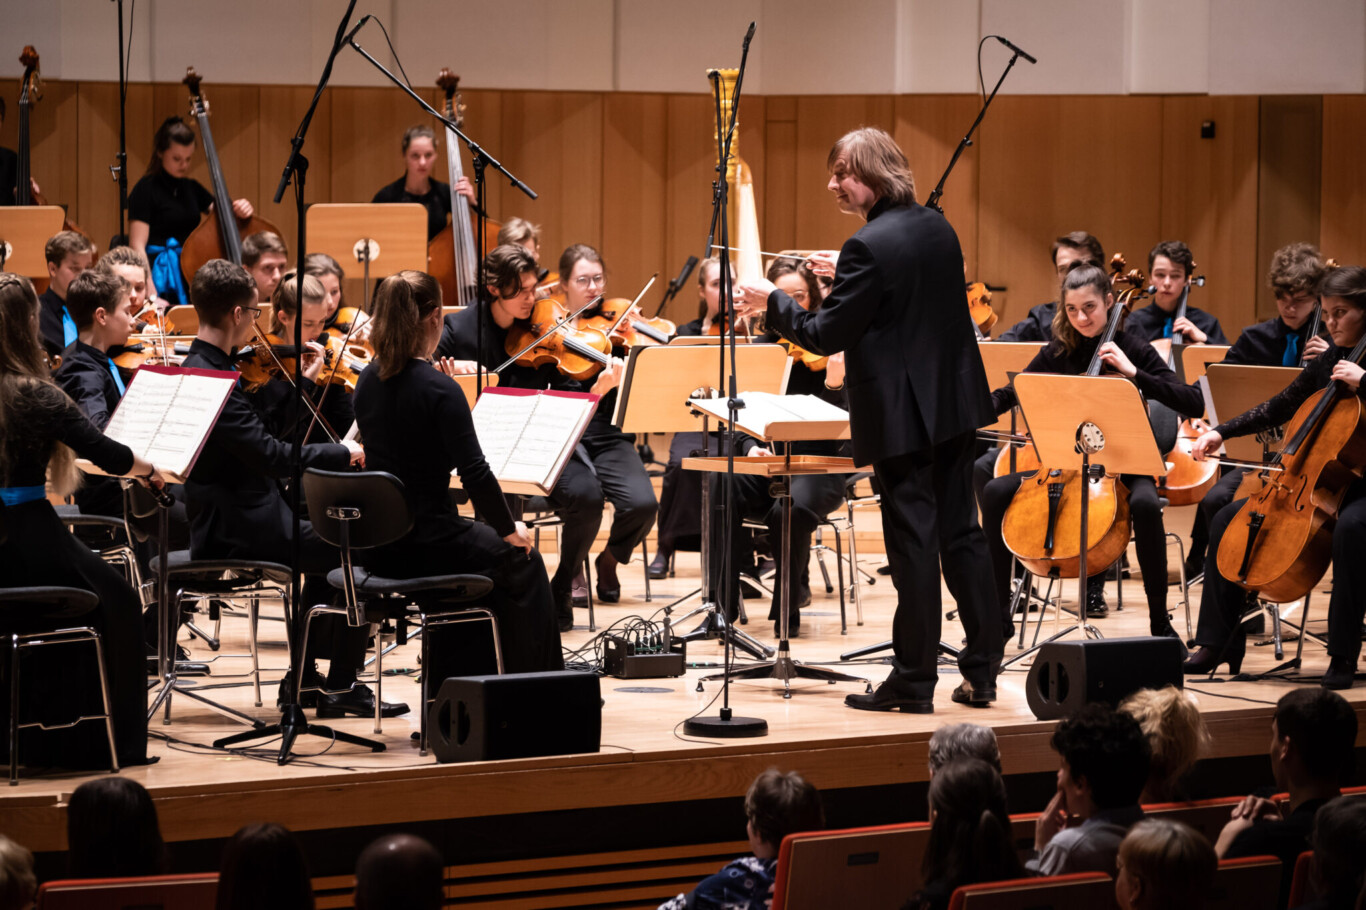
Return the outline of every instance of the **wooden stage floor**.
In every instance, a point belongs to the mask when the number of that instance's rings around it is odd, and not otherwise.
[[[153,792],[167,842],[225,838],[247,821],[272,820],[303,831],[740,797],[754,776],[768,766],[800,770],[822,789],[863,788],[925,781],[928,736],[941,724],[969,720],[995,727],[1008,776],[1053,771],[1057,764],[1047,744],[1053,724],[1035,721],[1026,704],[1024,668],[1001,675],[999,701],[989,710],[952,705],[948,694],[960,680],[953,666],[942,667],[934,716],[859,712],[842,706],[844,695],[862,690],[861,684],[797,681],[788,700],[777,682],[739,682],[729,693],[736,713],[765,718],[770,734],[761,738],[709,743],[682,736],[681,721],[698,712],[715,712],[719,682],[697,691],[698,679],[713,669],[692,669],[680,679],[631,681],[602,678],[603,735],[599,754],[444,766],[420,756],[409,735],[418,729],[417,714],[385,721],[380,755],[307,737],[298,744],[299,759],[278,767],[265,749],[249,755],[215,752],[206,744],[241,728],[186,698],[176,699],[169,727],[153,720],[151,752],[160,762],[124,772]],[[1226,682],[1191,681],[1212,733],[1211,757],[1259,756],[1266,748],[1271,706],[1292,684],[1284,681]],[[864,588],[864,625],[856,625],[851,602],[848,635],[840,635],[837,598],[823,592],[813,563],[814,601],[803,614],[802,636],[793,642],[794,657],[807,662],[832,662],[844,651],[888,638],[895,597],[888,577]],[[19,785],[0,793],[0,830],[38,852],[65,848],[65,804],[72,789],[91,775],[25,772]],[[679,554],[677,577],[654,583],[655,602],[644,603],[640,558],[622,570],[623,603],[596,608],[599,630],[631,614],[650,616],[671,597],[693,589],[699,572],[696,554]],[[281,625],[261,623],[266,707],[254,708],[249,685],[207,693],[266,722],[275,721],[274,687],[286,662]],[[1095,622],[1106,637],[1147,634],[1138,577],[1124,581],[1125,610]],[[385,679],[384,695],[417,705],[418,685],[408,676]],[[244,619],[225,619],[223,653],[245,654]],[[689,661],[714,665],[722,656],[720,644],[705,641],[689,646]],[[1251,646],[1243,671],[1257,673],[1276,664],[1270,647]],[[748,632],[771,644],[765,606],[751,603]],[[1328,663],[1322,647],[1310,642],[1305,646],[1306,674],[1317,677]],[[417,667],[416,644],[409,644],[386,658],[387,667]],[[845,669],[876,681],[887,673],[884,663],[851,664]],[[217,675],[243,671],[248,661],[222,655],[212,664]],[[578,610],[579,625],[563,640],[576,648],[588,639],[585,610]],[[1327,597],[1316,595],[1311,629],[1324,632]],[[329,722],[359,735],[371,735],[370,719]],[[1366,714],[1366,685],[1344,693]],[[960,626],[945,622],[944,640],[961,640]],[[861,554],[870,571],[883,563],[882,553]],[[212,656],[197,640],[189,645],[196,659]],[[1177,628],[1185,624],[1173,586]],[[1189,526],[1184,515],[1173,526]]]

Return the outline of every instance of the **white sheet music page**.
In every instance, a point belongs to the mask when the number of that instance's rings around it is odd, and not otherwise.
[[[739,396],[746,406],[738,412],[736,427],[755,438],[772,441],[825,440],[849,438],[849,421],[848,412],[814,395],[780,395],[762,392],[744,392]],[[692,406],[706,412],[722,422],[728,421],[729,416],[726,399],[693,400]]]
[[[105,430],[106,435],[126,445],[153,465],[170,480],[184,482],[239,376],[235,372],[144,366],[136,372]]]
[[[487,462],[506,492],[547,494],[553,487],[592,418],[600,396],[575,393],[487,387],[473,410],[474,427]]]

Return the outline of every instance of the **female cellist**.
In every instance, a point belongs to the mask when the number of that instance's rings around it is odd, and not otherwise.
[[[1062,283],[1059,308],[1053,323],[1054,337],[1026,368],[1026,372],[1081,374],[1087,371],[1114,303],[1110,280],[1104,271],[1090,262],[1073,263]],[[1128,489],[1136,551],[1148,602],[1151,635],[1177,638],[1167,614],[1167,555],[1163,518],[1153,477],[1124,475],[1119,479]],[[1132,381],[1144,395],[1186,415],[1198,415],[1203,409],[1203,400],[1197,388],[1183,384],[1148,343],[1121,330],[1098,351],[1103,365]],[[1007,627],[1012,619],[1008,616],[1011,555],[1003,542],[1002,527],[1005,512],[1025,476],[1018,472],[989,481],[981,497],[982,520],[992,557],[992,566]],[[1013,388],[1005,386],[991,393],[996,414],[1004,413],[1017,404]]]
[[[1219,425],[1196,440],[1192,453],[1198,460],[1215,453],[1226,439],[1243,436],[1287,423],[1306,400],[1335,381],[1359,398],[1363,397],[1363,367],[1349,357],[1366,332],[1366,268],[1351,266],[1328,271],[1318,288],[1324,320],[1334,344],[1313,359],[1290,385],[1275,397]],[[1366,481],[1358,477],[1346,488],[1332,533],[1333,586],[1329,606],[1328,652],[1331,663],[1321,682],[1325,688],[1344,689],[1352,686],[1361,645],[1361,628],[1366,599]],[[1223,576],[1218,567],[1218,554],[1224,534],[1247,500],[1238,500],[1220,510],[1211,523],[1205,578],[1195,643],[1200,646],[1185,665],[1186,673],[1208,673],[1226,661],[1234,674],[1240,668],[1246,645],[1238,622],[1247,598],[1243,588]]]
[[[211,192],[189,175],[196,142],[195,134],[180,116],[174,116],[164,121],[155,135],[153,153],[146,173],[129,192],[129,244],[147,256],[151,264],[153,284],[158,295],[173,305],[190,303],[180,265],[180,247],[200,223],[201,215],[209,211],[214,201]],[[240,219],[250,218],[255,210],[246,198],[233,200],[233,212]]]
[[[436,160],[435,133],[427,126],[418,125],[409,128],[402,137],[401,148],[405,169],[404,176],[381,188],[372,199],[372,203],[417,203],[423,205],[428,215],[428,242],[443,230],[451,213],[451,187],[432,176]],[[475,194],[467,178],[462,178],[455,188],[457,192],[469,199],[473,207]]]
[[[443,330],[440,286],[429,274],[405,270],[382,281],[374,300],[374,362],[363,371],[355,393],[356,416],[366,447],[368,469],[390,472],[401,480],[415,516],[412,530],[399,542],[368,552],[365,565],[378,573],[397,578],[476,572],[495,581],[490,607],[498,616],[502,651],[509,673],[563,669],[554,605],[541,556],[532,549],[525,526],[515,520],[480,448],[464,393],[429,363]],[[451,469],[458,469],[464,488],[484,521],[467,520],[457,513],[448,494]]]
[[[50,479],[58,494],[69,493],[79,482],[74,456],[86,457],[110,474],[142,477],[161,486],[155,468],[123,445],[104,436],[50,378],[38,337],[38,300],[28,279],[11,273],[0,273],[0,577],[4,586],[68,585],[92,591],[99,596],[99,608],[76,624],[93,624],[102,634],[119,765],[146,764],[146,658],[139,596],[114,569],[68,532],[46,498],[45,480]],[[25,764],[96,767],[108,757],[103,725],[87,723],[23,741]],[[65,664],[55,679],[31,679],[25,691],[46,700],[60,698],[70,703],[87,697],[98,671],[93,658],[78,664]]]

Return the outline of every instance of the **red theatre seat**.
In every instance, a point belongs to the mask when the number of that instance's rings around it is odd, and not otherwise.
[[[1255,856],[1220,861],[1212,890],[1205,904],[1205,910],[1277,910],[1283,865],[1277,856]]]
[[[898,907],[920,887],[920,868],[929,837],[929,823],[904,824],[793,834],[784,838],[779,852],[772,910],[825,910],[832,907]]]
[[[210,873],[117,879],[60,880],[43,884],[37,893],[36,910],[156,910],[203,910],[214,907],[219,874]]]
[[[1048,877],[1020,879],[963,886],[955,890],[951,898],[949,910],[1073,910],[1080,907],[1089,910],[1105,910],[1116,907],[1113,880],[1103,873],[1090,872]]]

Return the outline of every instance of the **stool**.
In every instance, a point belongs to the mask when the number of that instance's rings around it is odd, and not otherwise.
[[[108,682],[101,635],[93,627],[83,626],[52,629],[42,627],[86,616],[98,606],[98,599],[93,592],[68,587],[28,587],[0,589],[0,623],[10,640],[9,729],[10,786],[18,784],[18,736],[21,729],[38,728],[45,730],[65,729],[86,721],[103,720],[109,745],[111,774],[119,771],[109,697]],[[20,722],[20,656],[23,651],[48,645],[82,643],[93,642],[98,667],[103,714],[81,716],[68,723],[49,725],[40,721]]]
[[[136,556],[130,543],[124,518],[83,513],[75,505],[59,505],[54,508],[62,523],[75,535],[78,529],[96,530],[108,533],[110,544],[92,548],[108,563],[120,568],[129,584],[142,595],[142,580]]]

